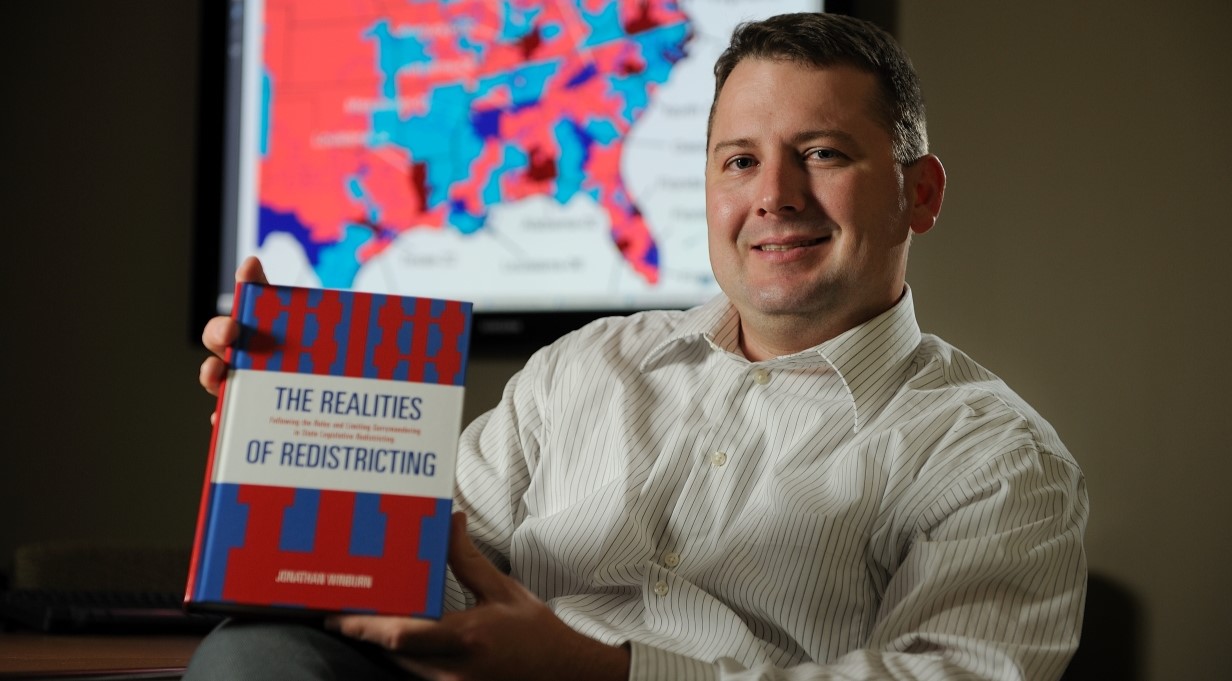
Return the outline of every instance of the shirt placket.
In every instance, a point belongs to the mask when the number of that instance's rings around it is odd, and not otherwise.
[[[748,491],[738,495],[732,493],[733,485],[747,485],[750,489],[757,481],[749,478],[752,463],[746,459],[751,448],[747,438],[756,431],[747,424],[748,400],[757,398],[750,391],[767,391],[772,381],[773,369],[739,360],[724,359],[711,369],[715,373],[705,379],[716,388],[706,393],[699,406],[704,416],[704,427],[688,453],[689,465],[687,475],[679,482],[682,486],[659,537],[647,576],[646,592],[653,599],[664,599],[672,594],[681,576],[687,576],[695,561],[713,561],[717,543],[734,498],[747,497]]]

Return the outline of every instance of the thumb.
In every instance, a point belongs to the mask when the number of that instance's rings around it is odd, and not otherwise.
[[[499,600],[509,592],[509,578],[487,559],[472,542],[466,529],[467,518],[463,512],[456,512],[451,519],[451,531],[448,555],[448,562],[458,580],[481,601]]]
[[[259,259],[255,256],[248,256],[240,265],[237,269],[236,276],[236,280],[242,282],[250,282],[264,284],[268,284],[268,280],[264,272],[263,267]]]

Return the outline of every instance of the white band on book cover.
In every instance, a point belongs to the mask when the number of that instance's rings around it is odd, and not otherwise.
[[[212,482],[346,490],[375,493],[451,499],[464,390],[461,386],[254,370],[231,370],[224,389],[243,400],[228,399],[218,435],[218,451],[232,454],[215,461]],[[236,409],[237,404],[247,405],[249,409]]]

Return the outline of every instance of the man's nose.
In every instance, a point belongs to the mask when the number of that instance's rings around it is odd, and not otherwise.
[[[805,196],[807,192],[807,178],[805,169],[791,158],[783,158],[763,162],[759,188],[760,196],[758,210],[759,214],[787,214],[800,212],[804,208]]]

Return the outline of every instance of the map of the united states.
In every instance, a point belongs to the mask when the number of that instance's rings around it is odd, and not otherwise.
[[[466,236],[488,229],[492,207],[538,196],[563,205],[582,195],[607,214],[611,245],[642,281],[653,285],[660,277],[660,248],[622,177],[621,162],[626,136],[689,48],[693,35],[689,18],[673,0],[532,2],[528,0],[387,1],[265,0],[258,242],[277,234],[295,239],[323,286],[349,288],[363,264],[379,256],[408,230],[453,230]]]

